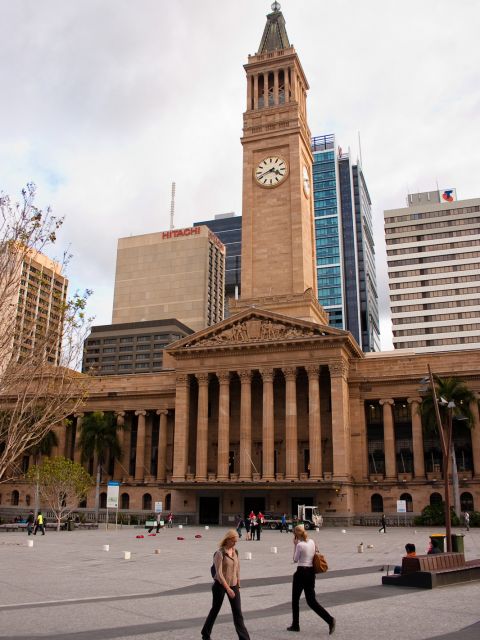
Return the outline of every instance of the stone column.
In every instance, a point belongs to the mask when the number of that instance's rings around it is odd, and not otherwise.
[[[390,479],[395,478],[396,474],[395,443],[395,439],[392,407],[394,403],[394,399],[380,399],[380,404],[383,408],[384,443],[385,467],[385,478]]]
[[[407,401],[411,407],[412,433],[413,463],[414,461],[414,478],[425,478],[424,448],[423,443],[423,434],[421,416],[419,410],[421,398],[408,398]]]
[[[288,480],[298,480],[298,447],[297,424],[297,407],[296,384],[297,371],[296,367],[286,367],[282,369],[285,379],[286,390],[285,419],[286,466],[285,467],[286,472],[285,477]]]
[[[331,381],[332,434],[333,460],[333,474],[335,479],[344,480],[350,475],[348,465],[350,454],[349,429],[349,397],[347,380],[348,370],[348,366],[346,362],[342,360],[329,365]]]
[[[254,109],[258,109],[258,79],[259,77],[257,73],[254,77]]]
[[[66,457],[66,430],[67,428],[66,421],[62,421],[55,426],[53,430],[57,438],[58,444],[55,448],[57,452],[56,454],[62,457]]]
[[[289,98],[290,87],[289,82],[289,69],[287,68],[285,69],[284,70],[284,83],[285,99],[285,103],[287,103],[290,101]]]
[[[167,427],[168,423],[167,416],[168,418],[168,410],[162,409],[156,412],[160,417],[158,446],[157,467],[157,480],[164,483],[166,480],[166,464],[168,437]]]
[[[262,449],[263,453],[262,480],[274,480],[274,406],[273,385],[274,373],[273,369],[263,369],[260,371],[263,382],[263,403],[262,426]]]
[[[136,481],[141,481],[144,479],[145,471],[145,421],[146,411],[143,410],[139,411],[135,411],[135,415],[138,416],[136,451],[135,478]]]
[[[274,104],[276,107],[279,103],[279,71],[278,69],[274,71]]]
[[[475,478],[480,478],[480,423],[478,398],[470,404],[470,408],[473,415],[473,423],[471,431],[472,452],[473,464],[473,470]]]
[[[248,75],[250,76],[247,76],[247,105],[246,109],[247,111],[251,110],[252,106],[251,104],[252,96],[252,76]]]
[[[268,73],[264,73],[263,75],[264,81],[264,89],[263,93],[264,99],[264,108],[268,107],[269,106],[268,95]]]
[[[320,404],[319,373],[319,367],[315,365],[305,367],[308,375],[309,409],[309,451],[310,473],[310,478],[317,480],[322,478],[322,460],[321,437]]]
[[[173,467],[172,481],[177,482],[184,481],[187,468],[188,434],[189,418],[190,396],[190,387],[188,374],[178,374],[176,380],[175,419]]]
[[[196,465],[196,472],[195,479],[200,481],[207,480],[207,464],[208,442],[208,390],[209,380],[208,373],[201,373],[196,375],[198,383],[198,398],[197,421]]]
[[[79,442],[83,418],[85,414],[83,412],[75,414],[76,420],[75,438],[74,445],[74,462],[79,463],[80,465],[82,451],[79,446]]]
[[[114,462],[114,473],[113,478],[119,481],[122,479],[123,475],[128,476],[128,468],[125,470],[125,442],[126,440],[124,427],[125,421],[125,412],[123,411],[115,412],[117,427],[117,436],[121,452],[121,459],[116,458]]]
[[[241,383],[240,429],[240,470],[239,479],[245,481],[252,480],[252,461],[251,456],[252,448],[251,397],[251,386],[252,372],[249,370],[243,370],[238,372]]]
[[[216,374],[219,382],[219,406],[218,429],[218,457],[217,480],[227,480],[229,477],[229,417],[230,395],[230,373],[223,371]]]

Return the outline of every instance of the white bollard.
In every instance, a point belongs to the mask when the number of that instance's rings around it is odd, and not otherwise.
[[[346,530],[344,529],[342,529],[342,534],[346,534]]]
[[[315,529],[316,532],[319,532],[320,530],[319,526],[318,528],[317,526]]]
[[[129,551],[125,551],[123,552],[124,554],[124,559],[126,560],[130,560],[131,558],[131,552]]]
[[[207,526],[209,525],[205,526],[205,530],[209,531],[207,530],[209,530],[209,526]]]
[[[106,545],[103,545],[102,549],[104,550],[102,551],[107,551],[108,553],[109,549],[109,544],[105,544]]]
[[[183,529],[183,525],[178,525],[178,527],[179,529]]]
[[[251,560],[252,558],[252,553],[250,552],[245,552],[245,557],[244,555],[245,560]]]
[[[364,546],[362,541],[357,547],[358,554],[359,553],[363,553],[364,551]]]
[[[27,542],[27,546],[29,547],[33,547],[34,545],[34,541],[32,540],[28,540]]]
[[[159,549],[155,549],[154,552],[154,554],[160,554],[161,552],[161,550]]]
[[[276,554],[277,552],[277,547],[273,546],[274,547],[270,547],[270,552]]]

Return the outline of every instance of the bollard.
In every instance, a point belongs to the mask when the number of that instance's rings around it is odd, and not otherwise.
[[[105,551],[108,552],[109,550],[109,544],[104,544],[102,548],[104,552]]]
[[[28,540],[27,542],[27,546],[29,547],[33,547],[34,546],[33,542],[35,541],[32,540]]]
[[[320,530],[319,526],[318,528],[317,526],[315,529],[316,532],[319,532]]]
[[[161,550],[159,549],[155,549],[154,552],[154,554],[160,554]]]
[[[358,546],[357,549],[358,553],[363,553],[364,551],[364,546],[362,541]]]
[[[274,547],[270,547],[270,552],[276,554],[277,552],[277,547],[273,546]]]
[[[130,560],[131,558],[131,552],[129,551],[125,551],[123,552],[124,554],[124,559],[126,560]]]
[[[209,530],[209,526],[207,524],[205,527],[205,530]]]
[[[245,557],[244,555],[245,560],[251,560],[252,558],[252,553],[250,552],[245,552]]]
[[[346,530],[344,529],[342,529],[342,534],[346,534]]]
[[[178,527],[179,529],[183,529],[183,525],[179,525]]]

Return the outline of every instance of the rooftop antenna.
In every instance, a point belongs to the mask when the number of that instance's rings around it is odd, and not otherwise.
[[[171,195],[170,214],[170,230],[174,230],[174,221],[175,205],[175,201],[176,183],[172,181],[171,191]]]

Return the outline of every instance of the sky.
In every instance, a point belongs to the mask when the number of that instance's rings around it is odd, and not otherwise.
[[[26,182],[37,183],[37,206],[51,206],[55,214],[66,218],[57,246],[49,253],[54,259],[66,249],[74,256],[68,267],[71,291],[93,288],[88,310],[97,325],[111,323],[117,238],[163,230],[169,228],[171,182],[176,181],[175,227],[180,228],[231,210],[241,215],[242,159],[242,114],[246,106],[245,64],[248,55],[257,52],[271,3],[264,0],[49,0],[0,0],[0,62],[2,70],[0,109],[0,190],[17,200]],[[478,44],[479,0],[283,0],[281,4],[289,39],[295,47],[309,82],[308,119],[312,135],[335,133],[337,144],[357,158],[361,139],[362,164],[372,201],[383,350],[392,349],[383,222],[383,210],[405,206],[407,193],[455,187],[459,199],[480,197],[480,48]]]

